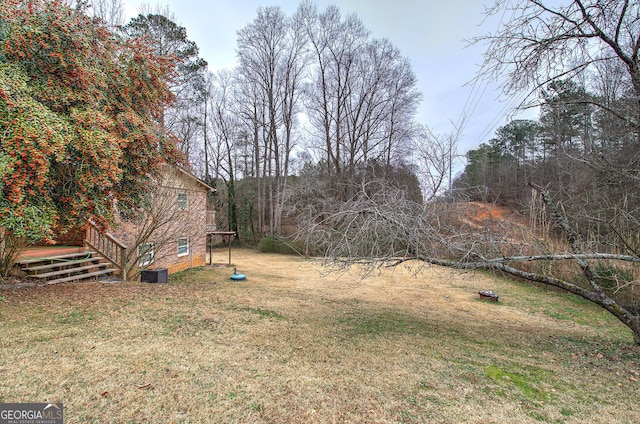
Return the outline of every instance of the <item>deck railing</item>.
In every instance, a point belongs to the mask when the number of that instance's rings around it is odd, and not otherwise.
[[[113,236],[108,233],[101,233],[97,226],[92,221],[88,220],[85,235],[85,244],[99,253],[120,270],[121,278],[126,280],[127,276],[127,247],[121,242]]]

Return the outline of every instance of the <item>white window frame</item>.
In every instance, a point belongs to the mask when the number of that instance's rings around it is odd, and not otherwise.
[[[143,267],[148,265],[154,262],[155,256],[155,248],[154,243],[142,243],[137,247],[138,259],[138,266]],[[150,249],[145,252],[145,251],[149,245]],[[148,257],[148,260],[145,259]]]
[[[184,256],[189,254],[189,238],[184,237],[186,238],[179,238],[177,242],[177,248],[178,256]],[[181,246],[181,242],[183,242],[184,240],[183,246]]]
[[[177,196],[177,209],[180,210],[184,210],[184,211],[188,210],[188,194],[185,192],[179,192]]]

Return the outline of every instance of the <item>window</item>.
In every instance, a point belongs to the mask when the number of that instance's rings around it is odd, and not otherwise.
[[[154,258],[154,247],[153,243],[143,243],[138,246],[138,266],[143,267],[148,265],[153,262]]]
[[[178,239],[178,256],[188,255],[189,251],[189,242],[188,238],[182,238]]]
[[[178,193],[177,204],[177,209],[180,210],[187,210],[188,208],[188,201],[187,194],[185,193]]]

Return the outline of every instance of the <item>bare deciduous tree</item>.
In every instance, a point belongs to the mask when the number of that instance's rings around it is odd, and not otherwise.
[[[232,231],[238,232],[236,193],[236,182],[238,178],[238,170],[237,155],[239,151],[237,147],[243,135],[243,128],[240,121],[235,112],[237,107],[234,96],[234,75],[227,71],[221,71],[212,76],[212,84],[210,88],[209,117],[207,124],[211,131],[208,156],[210,160],[214,171],[213,176],[216,180],[223,181],[225,188],[224,192],[219,192],[218,197],[225,195],[225,199],[218,198],[218,206],[226,204],[226,228]]]
[[[111,27],[119,27],[124,25],[124,7],[121,0],[92,0],[88,3],[91,7],[90,12],[94,17],[98,17]]]
[[[291,152],[295,141],[293,135],[301,88],[301,83],[306,62],[304,52],[306,38],[298,13],[292,18],[287,18],[279,7],[259,8],[257,16],[252,23],[238,31],[238,55],[240,63],[239,72],[242,78],[238,80],[250,85],[241,92],[245,94],[258,94],[261,105],[249,99],[245,103],[261,107],[249,111],[248,116],[259,116],[265,119],[260,123],[264,133],[264,150],[262,154],[264,182],[268,184],[268,190],[265,194],[268,201],[268,221],[270,233],[278,233],[281,229],[283,201],[288,177]],[[258,88],[257,92],[250,87]]]
[[[531,280],[560,287],[595,302],[612,313],[633,331],[636,342],[640,342],[638,319],[638,294],[632,290],[630,298],[622,304],[617,295],[637,285],[639,249],[640,197],[636,186],[640,178],[640,40],[640,4],[626,0],[599,1],[595,0],[577,0],[562,2],[538,0],[497,0],[489,14],[505,13],[509,17],[496,32],[475,40],[488,45],[483,66],[478,78],[504,78],[504,92],[509,96],[525,90],[529,95],[525,105],[542,103],[543,161],[533,178],[546,188],[536,186],[539,196],[557,228],[564,234],[573,252],[573,259],[582,273],[570,282],[553,275],[538,275],[501,264],[501,270]],[[544,257],[566,261],[566,255],[557,251],[548,251]],[[627,265],[609,265],[604,259],[624,261]],[[607,284],[602,283],[605,273],[613,274]]]
[[[307,89],[307,110],[311,122],[317,131],[320,142],[318,146],[323,152],[336,195],[344,200],[354,194],[348,182],[356,182],[354,178],[359,168],[366,167],[370,161],[379,161],[389,166],[401,158],[414,134],[415,126],[413,121],[417,104],[421,96],[416,89],[417,81],[410,64],[389,41],[372,39],[369,32],[355,14],[343,17],[337,6],[330,6],[321,14],[312,3],[306,2],[301,7],[301,13],[304,18],[312,59],[312,80]]]
[[[569,80],[579,76],[589,80],[589,74],[595,72],[605,64],[609,64],[611,69],[624,69],[630,83],[636,107],[629,110],[614,108],[597,98],[589,99],[594,105],[618,118],[620,124],[637,131],[640,102],[640,22],[637,17],[640,12],[640,4],[626,0],[612,0],[605,2],[597,0],[572,0],[563,5],[556,2],[537,0],[497,0],[490,10],[489,14],[507,13],[511,18],[495,33],[480,37],[475,42],[489,43],[479,78],[490,78],[507,77],[504,85],[505,93],[510,95],[524,90],[532,94],[528,99],[537,102],[537,90],[556,80]]]
[[[412,144],[412,157],[417,164],[418,169],[417,173],[422,184],[425,201],[429,202],[435,200],[438,196],[442,196],[446,192],[451,192],[453,161],[457,153],[457,144],[460,134],[459,130],[447,134],[435,135],[428,127],[423,126],[415,137]]]
[[[126,232],[134,238],[128,243],[130,247],[127,251],[127,274],[129,278],[135,278],[139,272],[155,262],[159,262],[168,257],[176,255],[175,245],[179,238],[187,238],[192,243],[205,235],[205,225],[206,196],[179,176],[180,171],[165,172],[162,181],[157,181],[154,187],[150,191],[147,204],[141,206],[138,216],[123,220],[118,224],[125,228],[131,228]],[[183,206],[178,200],[178,193],[186,194]]]

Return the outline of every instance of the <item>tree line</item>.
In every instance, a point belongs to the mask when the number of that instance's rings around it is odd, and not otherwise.
[[[571,80],[555,80],[541,90],[540,118],[536,120],[514,120],[498,129],[494,138],[467,153],[467,164],[463,173],[456,179],[454,186],[464,198],[507,205],[517,208],[531,217],[534,224],[548,223],[548,217],[537,193],[532,192],[531,183],[547,186],[557,201],[562,203],[573,218],[578,231],[594,248],[614,252],[626,251],[639,252],[640,194],[638,190],[638,166],[640,159],[637,124],[632,121],[636,114],[629,86],[619,85],[616,92],[598,91],[612,83],[608,75],[591,75],[592,81],[581,85]],[[620,117],[612,111],[626,114]]]
[[[302,2],[292,16],[288,16],[278,7],[260,7],[253,21],[237,31],[238,66],[207,75],[201,101],[194,111],[199,133],[184,139],[184,150],[203,173],[203,177],[218,188],[216,202],[223,227],[255,235],[283,233],[283,221],[291,208],[288,201],[296,176],[311,172],[336,201],[343,201],[352,196],[364,169],[375,163],[389,170],[406,165],[418,126],[415,121],[416,109],[421,96],[417,89],[417,80],[410,63],[390,41],[374,39],[356,15],[343,15],[335,5],[320,12],[312,2]]]
[[[557,202],[561,202],[585,243],[595,249],[638,255],[640,246],[638,236],[640,213],[640,148],[640,81],[638,3],[623,0],[604,3],[578,0],[552,6],[544,1],[500,1],[495,2],[493,11],[510,10],[514,13],[511,21],[494,34],[483,39],[488,44],[482,76],[506,76],[504,90],[509,95],[526,89],[529,95],[523,107],[540,106],[540,115],[538,121],[514,121],[498,130],[494,139],[468,153],[468,166],[456,185],[473,198],[520,205],[538,220],[544,211],[539,198],[531,195],[531,183],[546,187]]]
[[[328,207],[349,200],[367,178],[391,179],[396,186],[408,186],[416,199],[441,193],[449,182],[451,150],[456,148],[450,139],[447,151],[426,126],[416,122],[416,110],[422,96],[417,87],[417,79],[408,59],[387,39],[376,39],[355,14],[343,15],[336,5],[320,11],[313,2],[306,0],[288,17],[279,6],[258,8],[253,20],[237,32],[236,48],[238,65],[211,73],[198,55],[198,48],[168,10],[146,10],[122,27],[127,35],[144,36],[151,40],[158,56],[177,58],[176,75],[170,86],[175,101],[163,109],[162,124],[180,140],[178,146],[195,173],[217,190],[210,203],[217,213],[218,227],[235,231],[256,241],[266,234],[280,235],[293,233],[300,196],[309,178],[319,186]],[[108,21],[118,1],[94,0],[94,8]],[[416,175],[421,173],[429,177],[419,182]]]

